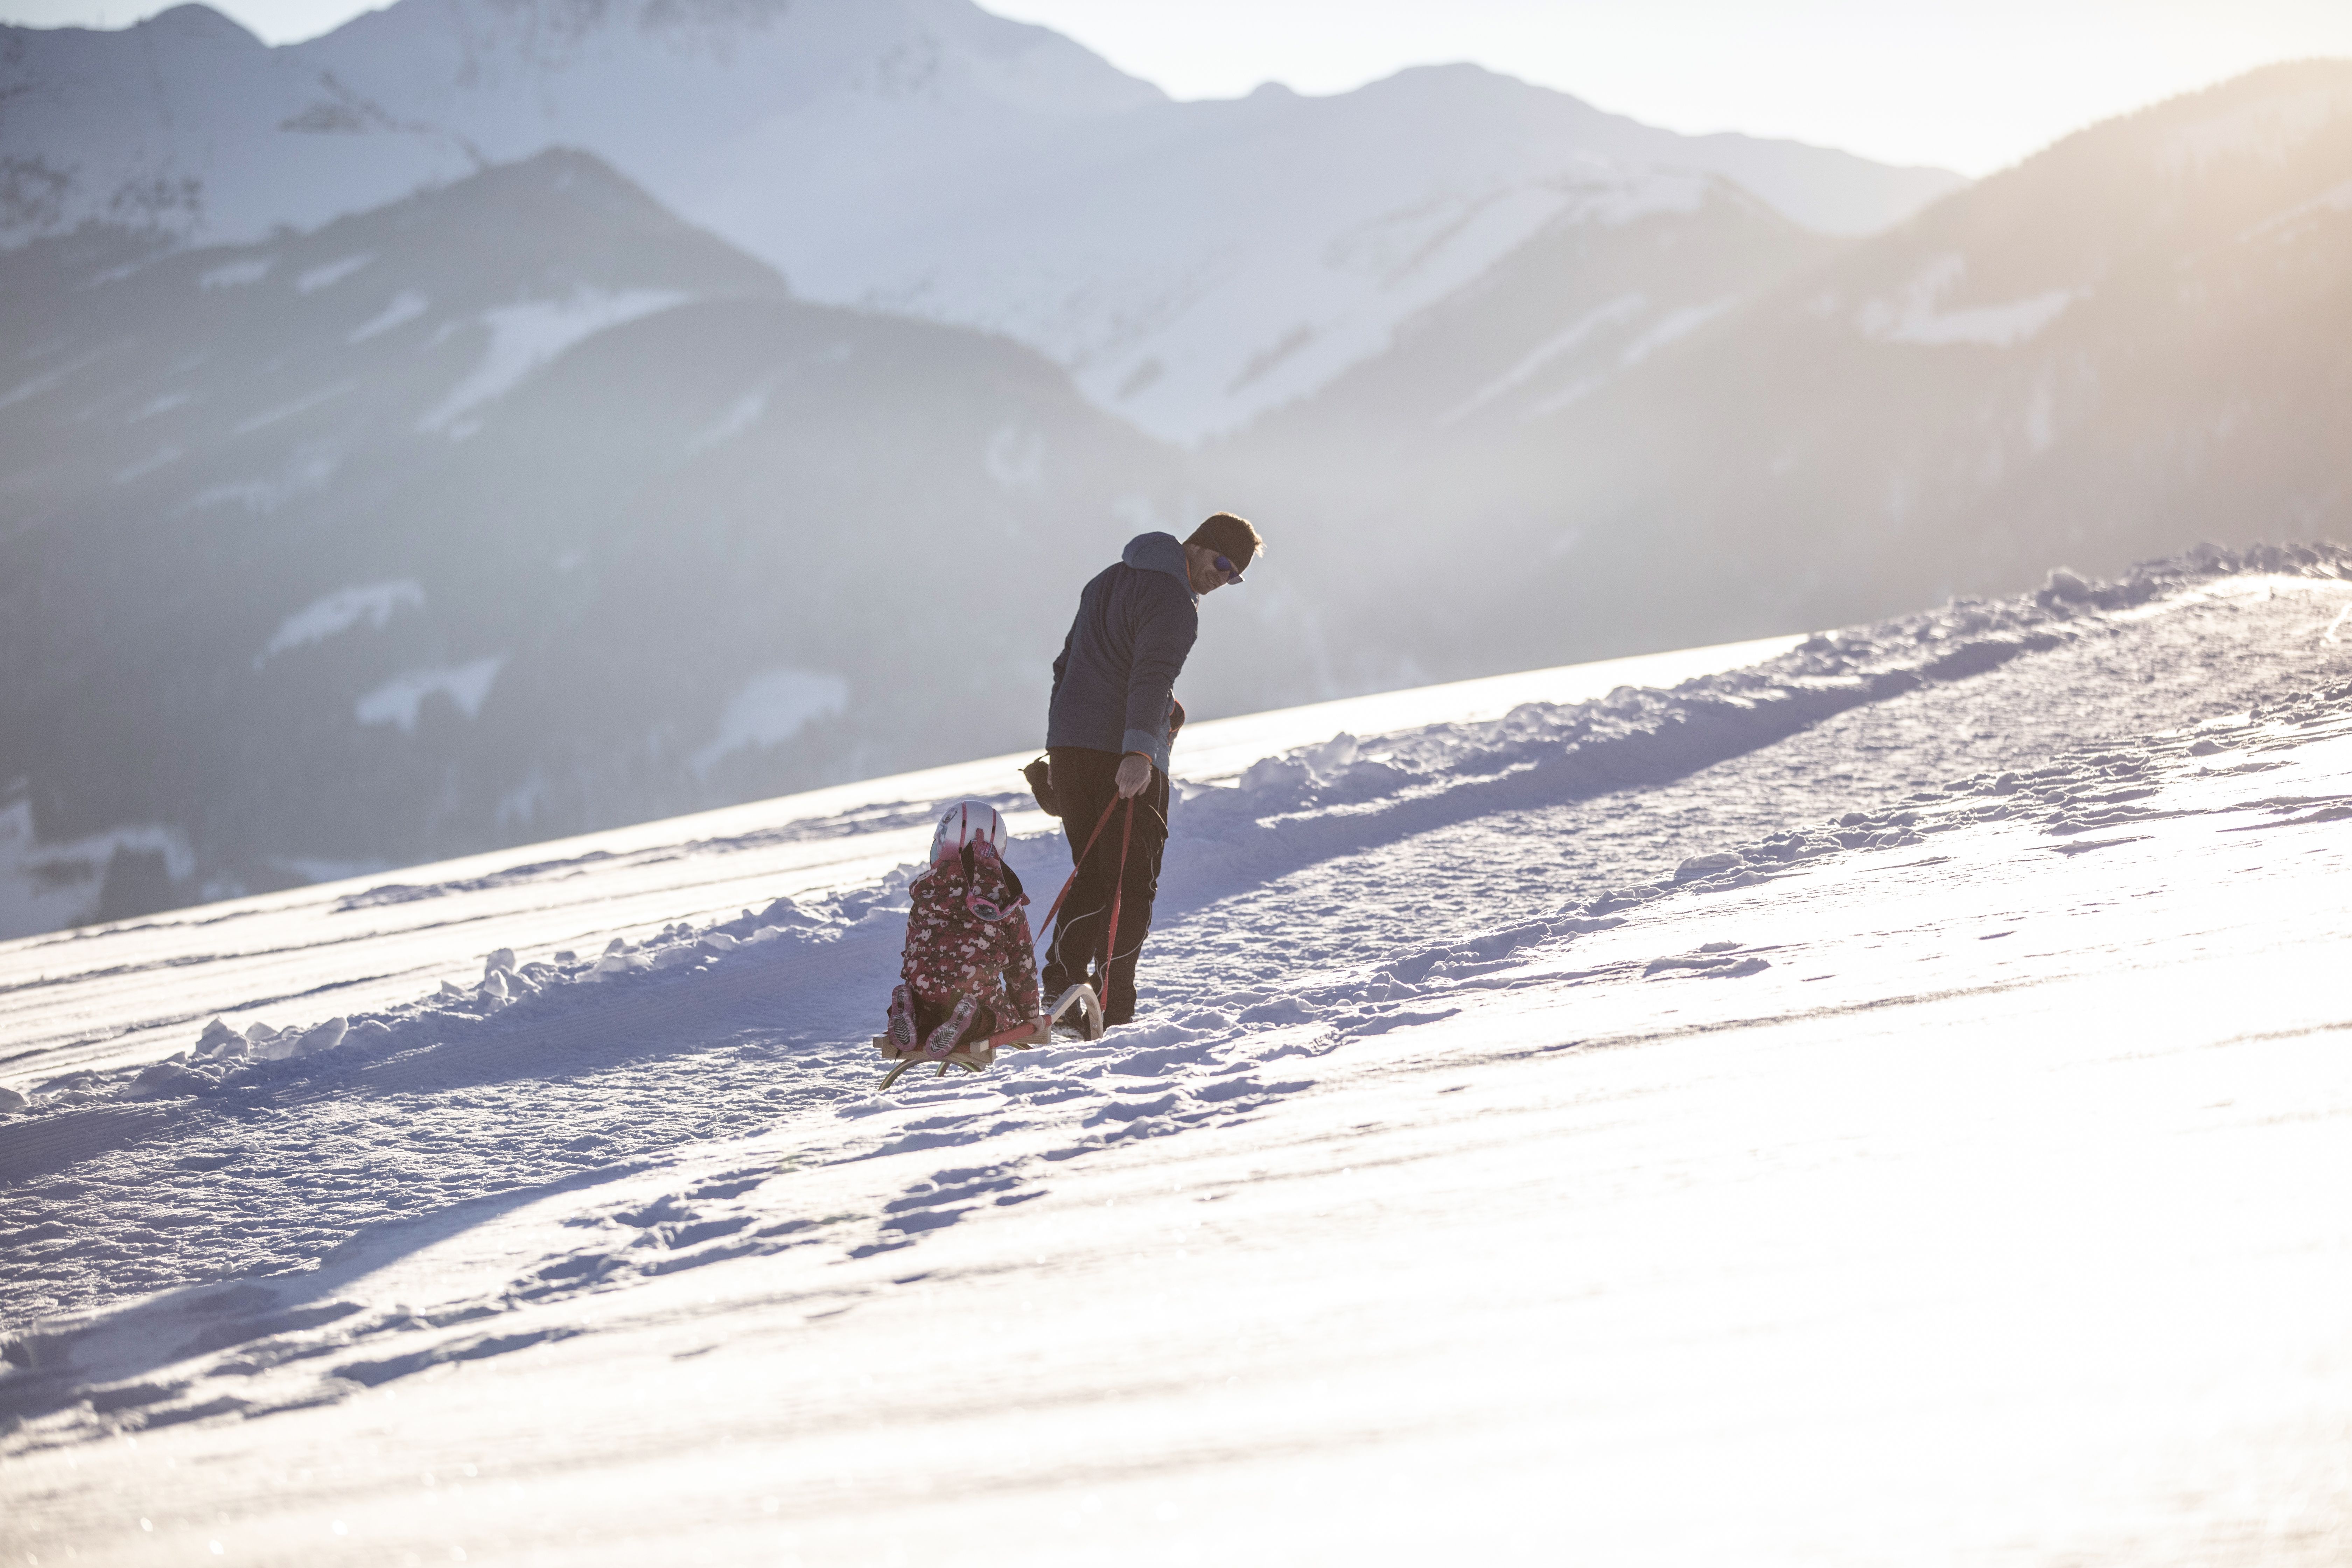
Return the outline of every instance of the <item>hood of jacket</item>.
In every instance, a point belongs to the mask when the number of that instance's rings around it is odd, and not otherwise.
[[[1017,873],[994,852],[982,844],[967,845],[960,854],[944,857],[914,879],[909,887],[930,883],[932,892],[951,900],[958,896],[982,919],[993,921],[1028,900]]]
[[[1184,548],[1175,535],[1154,531],[1139,535],[1127,544],[1122,553],[1122,563],[1133,568],[1166,572],[1182,584],[1194,604],[1199,604],[1200,596],[1192,587]]]

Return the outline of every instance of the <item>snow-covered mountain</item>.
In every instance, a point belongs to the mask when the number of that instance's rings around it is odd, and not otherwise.
[[[1171,455],[1078,399],[1055,367],[1002,338],[795,301],[769,268],[677,220],[592,158],[558,152],[368,213],[250,246],[171,248],[99,230],[0,255],[0,931],[11,933],[544,836],[1024,743],[1038,727],[1060,625],[1033,612],[1035,594],[1068,595],[1140,526],[1174,523]]]
[[[1696,209],[1713,180],[1729,180],[1801,227],[1847,236],[1881,229],[1961,184],[1944,171],[1887,168],[1838,152],[1734,135],[1681,137],[1472,67],[1418,69],[1333,99],[1304,99],[1271,85],[1243,100],[1177,104],[1051,31],[992,17],[967,0],[807,0],[677,5],[674,0],[403,0],[309,43],[270,50],[215,11],[185,5],[121,33],[7,28],[0,38],[0,237],[16,243],[94,220],[140,223],[189,242],[241,243],[364,210],[480,167],[567,145],[594,152],[678,214],[779,268],[803,297],[1004,332],[1068,367],[1087,397],[1159,436],[1192,441],[1308,394],[1390,345],[1399,323],[1472,284],[1533,236]]]
[[[196,6],[118,34],[10,29],[0,50],[0,195],[14,240],[0,266],[0,932],[29,931],[586,829],[1033,742],[1069,592],[1133,532],[1228,507],[1261,519],[1276,543],[1266,570],[1216,603],[1184,693],[1202,715],[1852,619],[1958,590],[2026,586],[2053,557],[2095,570],[2132,554],[2342,527],[2352,221],[2346,66],[2283,68],[2100,128],[1868,239],[1819,232],[1885,220],[1937,184],[1829,153],[1738,138],[1677,139],[1474,69],[1419,70],[1340,98],[1173,105],[1065,41],[949,0],[648,10],[404,0],[310,46],[273,51]],[[532,150],[577,140],[649,173],[650,194],[589,153]],[[1247,420],[1189,451],[1135,426],[1187,437]]]
[[[2352,1520],[2342,1435],[2352,1422],[2352,1067],[2341,955],[2352,933],[2352,552],[2319,546],[2154,563],[2117,581],[1943,606],[1802,642],[1514,677],[1188,730],[1139,1018],[1101,1039],[1005,1053],[981,1077],[911,1075],[883,1095],[873,1049],[935,810],[972,793],[1011,805],[1006,757],[0,949],[0,1552],[37,1563],[1386,1563],[2336,1564]],[[1024,808],[1011,851],[1034,894],[1058,885],[1063,836]]]
[[[1671,259],[1601,252],[1596,263],[1550,267],[1538,249],[1406,325],[1394,350],[1219,449],[1234,488],[1333,548],[1303,569],[1325,580],[1355,579],[1356,615],[1379,614],[1434,674],[1472,674],[1506,645],[1522,663],[1841,621],[1911,602],[2025,586],[2054,558],[2094,571],[2194,542],[2352,533],[2352,61],[2273,67],[2090,129],[1869,240],[1811,256],[1727,200],[1710,209],[1724,238],[1692,255],[1671,230],[1654,236]],[[1781,264],[1775,287],[1748,293],[1712,258],[1736,237]],[[1365,574],[1362,563],[1401,557],[1413,571]]]

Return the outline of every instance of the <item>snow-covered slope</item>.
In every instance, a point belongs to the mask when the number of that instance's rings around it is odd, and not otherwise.
[[[311,42],[272,51],[208,8],[186,5],[120,34],[8,28],[0,59],[0,238],[60,234],[87,220],[144,223],[187,239],[236,244],[381,205],[475,167],[568,145],[595,152],[678,213],[780,268],[804,296],[1006,332],[1069,367],[1089,396],[1157,434],[1186,440],[1238,425],[1382,350],[1399,321],[1463,287],[1547,226],[1688,208],[1708,175],[1734,181],[1801,226],[1846,235],[1883,228],[1960,183],[1942,171],[1890,169],[1832,151],[1731,135],[1679,137],[1470,67],[1419,70],[1333,99],[1306,100],[1272,87],[1242,101],[1177,104],[1050,31],[993,17],[964,0],[761,0],[750,5],[403,0]]]
[[[950,773],[802,800],[531,866],[471,867],[318,906],[280,896],[162,925],[3,948],[14,1030],[42,1011],[101,1035],[156,1018],[163,971],[201,977],[192,938],[277,994],[231,1014],[285,1023],[168,1068],[67,1077],[0,1127],[7,1321],[0,1545],[43,1561],[226,1555],[257,1562],[915,1558],[1096,1563],[1109,1535],[1138,1558],[1596,1555],[1616,1563],[1912,1561],[1920,1544],[1985,1560],[2326,1563],[2352,1519],[2335,1439],[2352,1411],[2345,1323],[2346,1013],[2334,974],[2352,774],[2352,556],[2190,561],[1817,638],[1743,670],[1490,717],[1502,684],[1456,699],[1462,722],[1321,740],[1238,769],[1241,732],[1181,801],[1144,1017],[1128,1029],[877,1099],[863,1043],[895,963],[894,876]],[[374,1010],[331,1044],[312,1031],[350,991],[492,947],[489,980]],[[1264,742],[1319,733],[1325,714],[1255,721]],[[755,861],[773,908],[728,921]],[[1567,671],[1527,695],[1578,696]]]
[[[1347,479],[1368,458],[1383,477],[1439,463],[1454,447],[1495,427],[1533,425],[1589,402],[1609,400],[1645,364],[1714,322],[1773,297],[1783,283],[1813,271],[1847,247],[1794,226],[1736,185],[1717,180],[1693,184],[1685,206],[1625,210],[1611,222],[1554,221],[1496,263],[1477,281],[1406,321],[1390,349],[1350,366],[1313,395],[1266,415],[1215,455],[1242,475],[1338,479],[1353,502]]]
[[[67,234],[90,223],[123,225],[196,242],[259,239],[278,224],[306,228],[481,166],[460,134],[402,121],[382,107],[362,101],[290,50],[268,48],[243,27],[208,6],[184,4],[121,31],[10,26],[0,30],[0,237],[10,245]]]

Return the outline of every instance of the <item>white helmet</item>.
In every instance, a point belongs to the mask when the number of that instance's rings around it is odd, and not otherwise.
[[[931,846],[930,861],[934,865],[957,858],[967,844],[985,844],[1001,858],[1008,837],[1003,820],[997,812],[984,802],[968,799],[949,807],[938,821]]]

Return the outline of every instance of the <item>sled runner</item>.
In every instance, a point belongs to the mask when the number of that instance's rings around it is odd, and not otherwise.
[[[1050,1042],[1055,1026],[1073,1028],[1081,1039],[1098,1039],[1104,1031],[1102,1012],[1091,985],[1079,983],[1067,988],[1041,1020],[1023,1025],[965,1044],[942,1057],[929,1054],[920,1042],[903,1047],[886,1035],[872,1037],[872,1042],[881,1056],[895,1062],[878,1087],[887,1091],[908,1068],[920,1061],[939,1062],[939,1076],[944,1076],[950,1065],[977,1073],[992,1064],[998,1048],[1027,1048]]]

